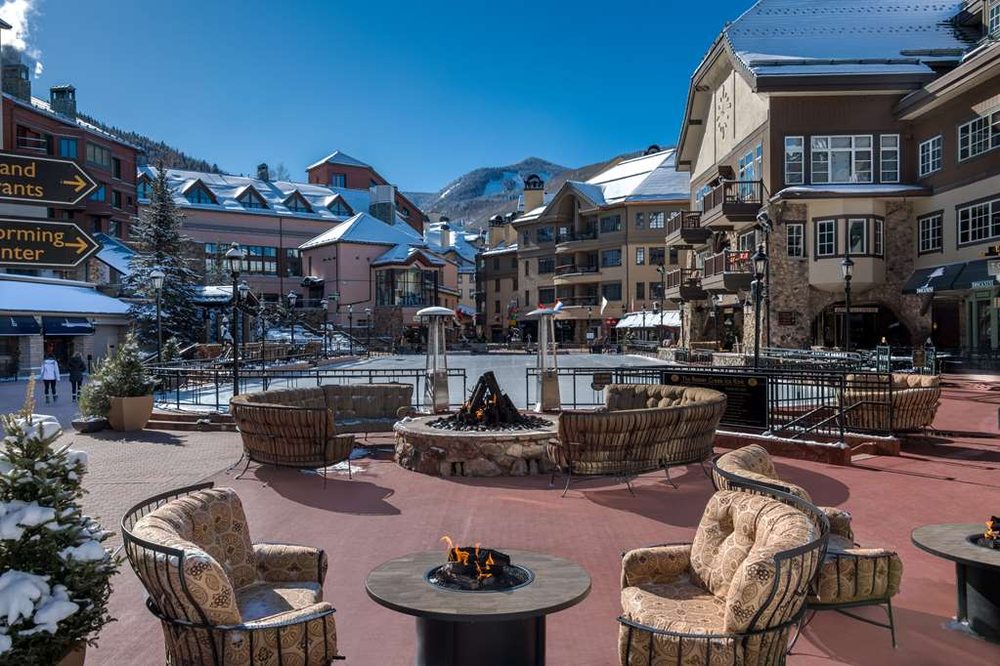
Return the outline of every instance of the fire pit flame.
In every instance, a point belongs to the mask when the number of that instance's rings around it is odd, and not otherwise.
[[[511,564],[509,556],[496,550],[483,548],[479,542],[473,547],[457,548],[449,536],[443,536],[440,540],[447,545],[447,561],[444,565],[437,567],[427,574],[427,580],[434,585],[455,590],[468,591],[506,591],[530,583],[533,577],[530,571],[522,567]]]
[[[503,430],[527,430],[546,427],[550,423],[542,418],[522,414],[506,394],[500,388],[493,372],[489,371],[481,376],[473,389],[469,398],[455,414],[432,421],[428,425],[437,429],[452,430],[476,430],[480,431]]]

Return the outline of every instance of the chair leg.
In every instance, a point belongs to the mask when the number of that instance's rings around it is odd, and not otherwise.
[[[886,611],[888,616],[889,622],[889,626],[891,637],[892,645],[895,650],[897,648],[897,644],[895,632],[894,619],[893,611],[892,610],[891,599],[888,599],[886,605]]]
[[[567,468],[567,474],[566,483],[563,491],[560,497],[565,497],[569,489],[572,478],[572,472],[570,468]]]
[[[806,611],[800,618],[798,623],[796,623],[795,633],[786,650],[786,654],[791,654],[794,647],[800,637],[801,633],[804,629],[811,621],[815,616],[815,611]]]
[[[350,456],[348,456],[347,461],[348,466],[349,480],[352,480],[352,470],[351,465]]]
[[[247,471],[251,462],[250,456],[246,456],[247,461],[245,466],[243,470],[235,477],[234,476],[234,480],[239,480]],[[239,460],[237,463],[238,464]]]
[[[636,495],[633,489],[629,478],[625,476],[624,480],[626,484],[627,488],[632,496],[635,497]]]
[[[558,467],[554,466],[551,474],[550,479],[549,487],[552,488],[554,487],[554,483],[557,471],[559,471]]]
[[[706,477],[707,478],[711,481],[712,479],[712,475],[710,471],[706,466],[704,461],[700,461],[700,465],[702,470]]]
[[[670,466],[668,465],[663,468],[666,474],[667,481],[672,485],[674,489],[679,489],[678,485],[673,481],[670,475]]]

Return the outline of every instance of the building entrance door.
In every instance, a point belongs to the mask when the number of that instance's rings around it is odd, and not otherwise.
[[[812,328],[814,344],[826,347],[843,349],[846,345],[846,324],[850,325],[850,344],[852,349],[873,349],[885,339],[886,344],[893,346],[906,346],[911,344],[910,334],[907,328],[898,319],[892,310],[884,306],[869,304],[852,305],[848,323],[847,307],[842,303],[837,303],[827,308],[814,320]]]

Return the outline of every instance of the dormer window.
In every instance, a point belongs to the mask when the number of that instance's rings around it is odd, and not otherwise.
[[[294,191],[289,197],[285,199],[284,204],[291,211],[299,213],[312,213],[313,209],[301,194],[297,191]]]
[[[341,200],[337,200],[330,205],[329,209],[334,215],[339,216],[347,216],[351,213]]]
[[[342,188],[346,187],[346,174],[342,173],[335,173],[331,174],[330,181],[330,185],[333,187],[340,187]]]
[[[268,207],[262,196],[250,186],[237,199],[242,206],[247,209],[267,209]]]
[[[197,183],[184,194],[189,203],[194,204],[214,204],[215,201],[210,192],[202,184]]]

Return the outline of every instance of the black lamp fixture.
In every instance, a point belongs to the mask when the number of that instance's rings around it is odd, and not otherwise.
[[[294,349],[295,343],[295,333],[296,321],[294,313],[294,309],[299,295],[293,291],[290,291],[287,296],[289,307],[289,316],[291,324],[291,344]]]
[[[845,351],[850,352],[851,348],[850,331],[851,333],[851,282],[853,277],[854,263],[850,256],[846,256],[841,263],[841,268],[844,281],[845,305],[844,331]]]
[[[327,342],[329,333],[327,320],[329,303],[328,298],[324,298],[319,302],[324,312],[323,319],[323,325],[322,329],[323,333],[323,350],[324,356],[328,355]]]
[[[161,363],[162,347],[161,299],[162,292],[165,276],[164,271],[159,268],[154,268],[149,274],[150,281],[155,292],[155,301],[157,329],[157,363]]]
[[[372,313],[372,309],[369,307],[365,307],[365,313],[367,325],[366,346],[366,356],[370,357],[371,353],[371,336],[373,324],[371,317]]]
[[[754,367],[759,368],[760,358],[761,318],[761,305],[764,294],[764,276],[767,270],[769,259],[764,249],[763,244],[759,244],[756,251],[751,257],[754,273],[754,280],[752,286],[755,322],[754,333]]]
[[[239,395],[239,375],[238,312],[240,293],[239,277],[242,272],[245,253],[237,242],[233,242],[230,248],[225,254],[224,258],[232,279],[231,318],[231,333],[233,348],[233,395]]]
[[[353,334],[353,304],[348,304],[349,337],[349,354],[353,357],[353,343],[354,339]]]

